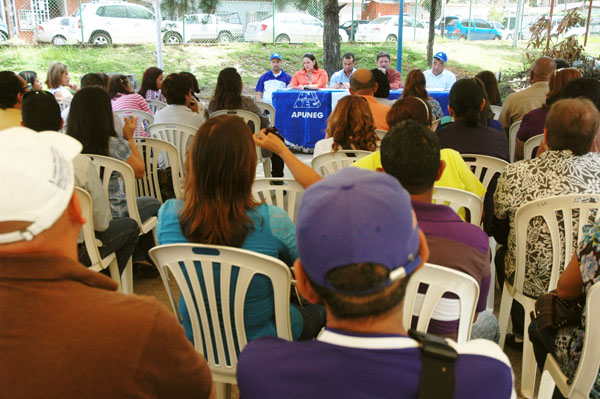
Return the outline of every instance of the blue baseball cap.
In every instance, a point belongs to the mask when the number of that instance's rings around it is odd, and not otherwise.
[[[412,209],[410,196],[395,178],[387,174],[352,167],[348,167],[310,186],[305,192],[299,209],[297,225],[297,248],[303,268],[309,277],[316,283],[331,290],[348,294],[363,295],[380,291],[393,282],[413,273],[422,262],[419,253],[420,237],[416,219]],[[388,279],[377,286],[361,292],[347,292],[331,286],[325,277],[329,271],[341,266],[365,262],[380,264],[390,271]]]
[[[272,59],[276,58],[280,60],[282,60],[282,58],[280,54],[278,53],[272,53],[270,57],[270,60],[274,60]]]
[[[444,62],[445,64],[447,61],[447,57],[446,53],[442,52],[438,52],[432,57],[435,58],[436,58]]]

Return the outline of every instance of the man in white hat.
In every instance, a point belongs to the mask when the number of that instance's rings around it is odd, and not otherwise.
[[[73,158],[81,151],[81,143],[63,134],[50,132],[39,133],[22,127],[0,131],[0,275],[0,357],[2,365],[0,388],[3,397],[12,398],[52,397],[125,398],[136,397],[173,398],[210,397],[212,389],[211,375],[206,363],[185,337],[183,329],[169,311],[152,298],[128,296],[116,293],[117,284],[102,274],[91,272],[77,261],[77,237],[84,220],[74,188]]]

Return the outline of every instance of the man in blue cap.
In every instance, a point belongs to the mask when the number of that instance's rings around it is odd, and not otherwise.
[[[402,322],[403,301],[409,278],[428,259],[429,253],[425,237],[418,227],[408,192],[390,175],[354,168],[347,168],[312,185],[305,191],[298,215],[297,236],[299,259],[295,262],[294,269],[298,290],[309,302],[325,304],[327,312],[326,329],[314,341],[290,342],[273,337],[258,338],[246,346],[239,356],[237,379],[241,397],[248,399],[259,398],[407,398],[416,399],[420,392],[443,385],[453,391],[427,397],[500,399],[514,397],[511,368],[507,358],[496,344],[486,340],[475,340],[459,345],[449,340],[443,342],[441,347],[451,346],[454,354],[452,366],[447,369],[452,387],[430,379],[426,372],[437,371],[425,366],[419,351],[419,342],[408,336]]]
[[[256,99],[264,102],[270,104],[272,103],[272,92],[277,90],[286,88],[291,81],[291,76],[282,70],[282,56],[278,53],[273,53],[270,57],[270,63],[271,69],[260,77],[258,81],[255,89],[257,93]]]
[[[456,81],[456,78],[454,74],[445,68],[448,59],[446,53],[442,52],[437,52],[433,57],[432,68],[423,72],[426,79],[426,87],[434,89],[450,90],[453,85]]]

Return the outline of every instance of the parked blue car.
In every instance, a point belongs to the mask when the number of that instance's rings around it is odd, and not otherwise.
[[[500,40],[502,37],[502,33],[496,29],[493,25],[483,19],[475,18],[471,18],[471,27],[469,27],[469,18],[460,18],[456,16],[451,16],[445,18],[445,34],[447,37],[466,40],[469,36],[471,40]],[[441,29],[441,22],[436,29]]]

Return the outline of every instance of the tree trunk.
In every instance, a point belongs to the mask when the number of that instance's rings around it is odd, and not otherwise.
[[[427,48],[427,60],[428,66],[432,66],[433,48],[435,36],[435,17],[437,5],[438,0],[431,0],[431,8],[429,22],[429,32]]]
[[[342,67],[341,62],[340,40],[338,28],[339,24],[339,12],[341,8],[338,4],[338,0],[324,0],[323,5],[324,26],[323,35],[323,48],[324,52],[323,57],[323,67],[330,76]]]

